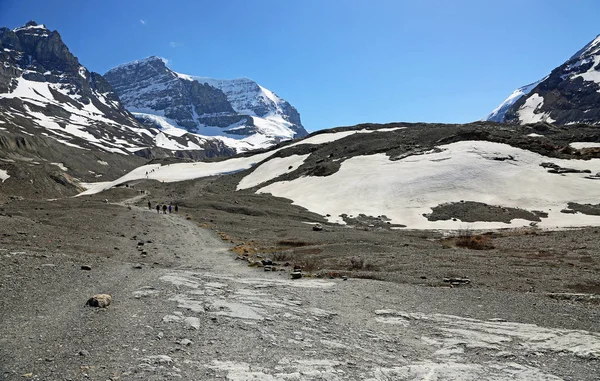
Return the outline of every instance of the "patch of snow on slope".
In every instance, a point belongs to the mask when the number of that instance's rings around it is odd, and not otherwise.
[[[590,148],[598,148],[600,147],[600,143],[592,142],[574,142],[569,144],[570,146],[571,147],[575,149]]]
[[[198,128],[198,133],[192,133],[177,125],[176,121],[160,115],[153,114],[146,112],[140,112],[139,110],[132,112],[136,117],[149,120],[159,127],[164,134],[179,137],[188,134],[197,137],[200,141],[215,140],[220,141],[238,152],[244,152],[249,150],[266,148],[273,144],[273,140],[266,136],[259,134],[254,134],[249,136],[245,136],[230,134],[224,134],[224,129],[220,127],[203,126]],[[179,145],[181,150],[198,149],[193,143],[187,146]]]
[[[237,190],[250,188],[278,177],[284,174],[295,170],[304,163],[304,161],[310,154],[305,155],[293,155],[282,158],[273,158],[257,167],[252,173],[243,178],[237,186]]]
[[[524,96],[529,94],[538,84],[544,81],[548,77],[546,77],[541,80],[519,88],[514,91],[510,96],[488,115],[484,120],[492,121],[497,122],[503,122],[506,113],[511,106]]]
[[[550,160],[559,165],[571,168],[590,169],[593,173],[600,172],[600,159],[585,160],[561,160],[547,157],[507,145],[483,141],[463,141],[439,147],[444,151],[409,157],[393,162],[384,154],[353,157],[343,162],[339,171],[329,176],[302,177],[291,181],[275,182],[257,191],[291,199],[294,203],[324,216],[331,214],[330,222],[344,223],[340,214],[357,215],[361,213],[372,216],[386,215],[394,224],[403,224],[415,229],[457,229],[466,224],[460,221],[428,221],[422,214],[431,212],[431,208],[443,203],[456,202],[460,199],[529,210],[543,210],[550,214],[537,225],[546,227],[600,225],[600,216],[559,213],[568,202],[597,203],[597,195],[600,190],[600,184],[587,179],[582,175],[564,176],[549,173],[539,164]],[[478,222],[468,225],[474,229],[486,229],[528,225],[530,221],[513,220],[511,225],[498,222]],[[492,158],[499,155],[503,156],[512,155],[516,161],[497,161]],[[543,198],[539,191],[544,189]]]
[[[551,123],[554,122],[548,115],[547,113],[535,113],[542,107],[544,99],[538,94],[536,93],[529,97],[526,101],[518,110],[519,120],[523,123],[535,123],[543,121],[546,121]]]
[[[68,168],[62,163],[51,163],[51,164],[56,166],[60,168],[61,170],[66,172],[67,170],[68,172]]]
[[[295,133],[291,130],[292,124],[284,119],[279,115],[270,115],[264,118],[254,116],[253,118],[254,124],[259,130],[262,134],[269,136],[276,136],[281,137],[284,139],[292,139]]]
[[[182,150],[187,149],[187,147],[182,145],[175,141],[168,138],[164,132],[159,132],[155,137],[155,143],[157,147],[173,150]]]
[[[9,178],[10,176],[6,170],[4,170],[0,169],[0,179],[3,182]]]
[[[333,142],[355,134],[371,133],[378,132],[388,132],[405,129],[407,127],[394,127],[390,128],[386,128],[375,130],[368,130],[366,129],[350,131],[345,131],[326,133],[322,133],[299,141],[292,144],[286,147],[292,147],[305,144],[323,144]]]
[[[379,131],[392,131],[406,128],[404,127],[391,128],[376,130],[365,130],[336,132],[320,134],[277,149],[247,157],[229,159],[217,162],[179,163],[161,167],[160,165],[147,165],[139,167],[122,177],[112,182],[92,183],[82,184],[87,190],[79,195],[91,194],[95,194],[114,186],[125,182],[145,178],[168,182],[188,180],[204,177],[237,172],[247,169],[264,160],[273,155],[280,150],[304,144],[322,144],[338,140],[357,133],[371,133]],[[228,139],[223,136],[218,139]],[[153,168],[156,171],[150,172]],[[149,172],[147,177],[145,172]]]
[[[272,155],[273,151],[248,157],[234,158],[217,162],[208,162],[180,163],[162,166],[158,164],[145,165],[137,168],[127,174],[116,180],[108,183],[94,183],[82,184],[87,190],[79,195],[94,194],[119,184],[129,181],[140,179],[151,179],[168,182],[173,182],[236,172],[249,168],[261,161]]]
[[[600,66],[600,56],[598,56],[594,58],[594,62],[593,64],[587,72],[575,75],[572,78],[574,79],[578,77],[582,77],[584,81],[588,81],[600,84],[600,71],[595,69],[599,64]]]

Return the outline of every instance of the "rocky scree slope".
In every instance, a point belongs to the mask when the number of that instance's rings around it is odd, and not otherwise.
[[[203,135],[228,137],[226,143],[240,151],[256,148],[264,148],[283,140],[302,137],[308,134],[301,124],[299,112],[286,101],[250,79],[221,80],[193,76],[177,73],[167,67],[164,60],[159,57],[152,56],[145,59],[124,64],[110,70],[104,76],[112,85],[127,109],[143,122],[166,129],[179,128]]]
[[[485,119],[492,121],[519,124],[542,122],[561,124],[600,124],[600,35],[592,41],[543,79],[518,89],[490,114]]]

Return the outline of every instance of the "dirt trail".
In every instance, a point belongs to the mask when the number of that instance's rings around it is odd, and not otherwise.
[[[443,289],[352,279],[346,281],[314,279],[290,280],[286,272],[261,272],[232,259],[228,246],[211,232],[177,214],[158,214],[154,211],[133,206],[127,217],[138,221],[133,235],[143,221],[144,235],[128,244],[141,246],[148,252],[141,264],[122,258],[112,257],[98,260],[90,272],[81,271],[73,257],[38,257],[11,250],[0,251],[3,261],[19,259],[19,272],[4,272],[4,280],[10,279],[15,297],[2,296],[6,308],[0,316],[0,379],[13,380],[105,379],[194,380],[222,378],[233,380],[428,380],[521,380],[596,379],[600,365],[600,333],[583,330],[582,315],[598,321],[597,310],[567,305],[540,296],[469,289]],[[114,304],[103,310],[83,307],[86,297],[97,292],[112,292]],[[126,206],[138,199],[128,199]]]

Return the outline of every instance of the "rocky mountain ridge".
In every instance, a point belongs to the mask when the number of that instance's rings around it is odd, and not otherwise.
[[[224,136],[228,138],[227,143],[243,150],[254,148],[265,148],[280,141],[305,136],[307,133],[301,123],[300,116],[295,108],[269,90],[247,78],[224,80],[193,76],[178,73],[170,69],[161,57],[152,56],[142,60],[130,62],[109,70],[104,76],[116,91],[125,107],[139,119],[145,123],[169,130],[175,128],[184,129],[190,132],[210,136]]]
[[[100,74],[87,70],[69,50],[57,31],[52,31],[32,21],[23,26],[12,30],[5,28],[0,29],[0,121],[4,132],[31,135],[43,135],[74,148],[96,150],[127,155],[135,154],[147,157],[174,156],[173,151],[189,151],[184,155],[196,158],[229,155],[235,152],[220,140],[181,132],[169,135],[156,128],[148,128],[135,119],[122,105],[111,86]]]
[[[100,74],[89,71],[70,51],[58,33],[32,21],[21,27],[13,29],[0,28],[0,170],[11,177],[3,183],[2,191],[43,196],[68,195],[77,191],[77,180],[86,181],[111,180],[153,158],[181,157],[195,159],[233,155],[237,151],[218,138],[205,137],[183,131],[167,134],[159,129],[145,126],[123,107],[111,86]]]
[[[572,124],[600,124],[600,35],[599,35],[543,79],[518,89],[512,94],[485,119],[485,120],[517,124],[544,122],[567,125]]]

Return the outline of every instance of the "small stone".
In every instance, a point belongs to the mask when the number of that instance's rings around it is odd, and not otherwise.
[[[313,224],[312,230],[315,231],[321,231],[323,230],[323,226],[320,224],[315,224],[314,226]]]
[[[81,270],[91,271],[92,270],[91,266],[87,265],[82,265],[81,268]]]
[[[196,330],[200,328],[200,322],[199,318],[195,317],[187,317],[183,320],[185,324],[188,329],[194,329]]]
[[[86,350],[82,350],[78,352],[79,356],[85,357],[90,355],[90,352]]]
[[[294,279],[298,279],[302,278],[302,273],[299,271],[295,271],[291,273],[291,278]]]
[[[133,268],[136,269],[142,269],[143,265],[141,263],[137,263],[133,265]]]
[[[192,344],[192,341],[186,338],[178,342],[178,344],[182,345],[183,346],[188,346]]]
[[[96,294],[91,297],[86,303],[87,306],[94,307],[105,308],[109,306],[112,302],[112,298],[111,295],[107,294]]]

